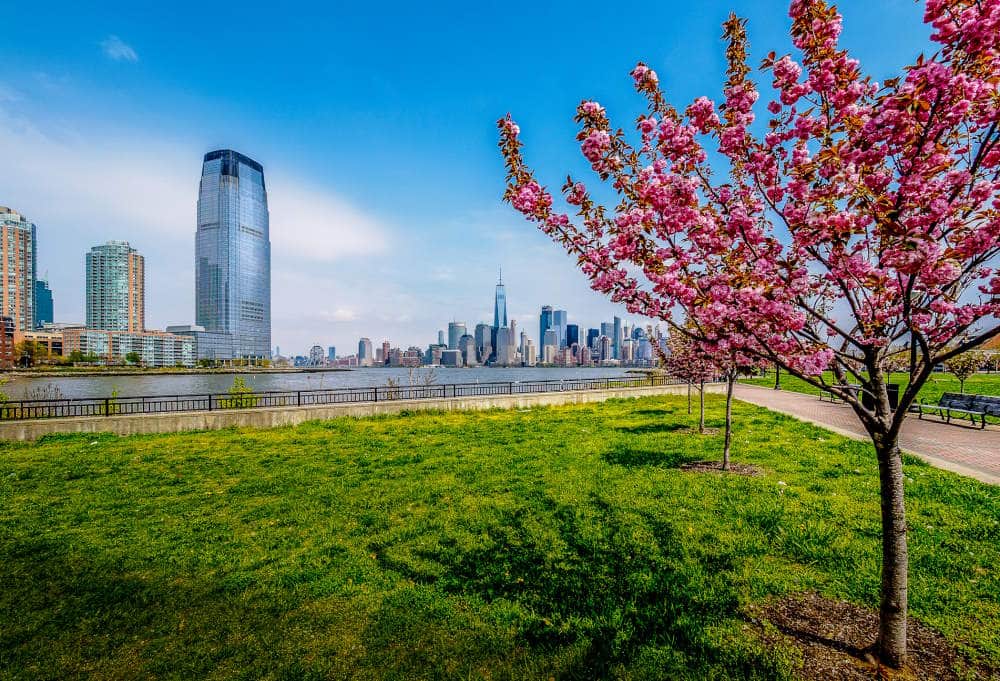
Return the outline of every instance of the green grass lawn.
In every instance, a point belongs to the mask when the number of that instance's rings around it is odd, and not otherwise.
[[[935,401],[945,392],[959,393],[960,383],[953,375],[943,372],[937,372],[932,374],[918,396],[927,401]],[[1000,396],[1000,373],[977,373],[965,381],[965,393]],[[819,390],[807,382],[782,372],[780,380],[782,389],[818,395]],[[740,380],[744,382],[773,388],[775,381],[774,371],[770,371],[764,376]],[[890,382],[899,384],[902,390],[908,383],[908,373],[893,373]],[[826,372],[825,377],[828,382],[834,382],[832,372]]]
[[[868,606],[877,604],[879,579],[878,481],[868,446],[746,404],[737,403],[734,459],[758,464],[767,474],[757,478],[681,472],[677,464],[719,456],[722,435],[692,435],[683,399],[663,397],[534,410],[411,415],[314,423],[293,428],[132,437],[58,436],[31,444],[0,444],[0,679],[131,678],[257,679],[384,678],[766,679],[794,677],[795,652],[761,643],[744,616],[746,606],[773,596],[811,590]],[[906,460],[913,614],[971,655],[1000,664],[1000,489]],[[722,401],[710,395],[708,425],[722,427]]]

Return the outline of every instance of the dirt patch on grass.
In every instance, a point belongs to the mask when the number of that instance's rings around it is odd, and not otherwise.
[[[689,472],[704,473],[722,473],[757,477],[765,475],[763,469],[755,465],[735,462],[730,462],[728,470],[722,471],[722,461],[698,461],[683,464],[678,467],[681,470]]]
[[[848,603],[824,598],[816,594],[808,593],[775,600],[751,609],[750,618],[767,642],[791,644],[801,651],[804,663],[798,677],[806,681],[868,681],[874,679],[904,681],[963,681],[969,679],[997,679],[1000,670],[973,663],[940,634],[912,618],[908,620],[908,664],[906,669],[897,671],[879,667],[870,647],[877,634],[878,617],[876,612]]]
[[[703,431],[699,431],[697,427],[685,427],[677,429],[678,433],[699,435],[708,436],[713,436],[719,434],[720,429],[716,428],[706,427]]]

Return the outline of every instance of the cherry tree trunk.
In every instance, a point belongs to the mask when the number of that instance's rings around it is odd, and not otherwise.
[[[875,434],[873,438],[878,459],[881,499],[882,539],[882,565],[878,649],[880,661],[889,667],[898,668],[905,664],[907,647],[907,613],[908,553],[904,498],[904,479],[901,457],[896,436],[882,436]]]
[[[735,377],[730,375],[727,379],[726,408],[725,415],[725,424],[724,445],[722,466],[722,470],[728,470],[731,445],[732,415],[732,405],[734,389]]]
[[[692,383],[689,381],[687,384],[687,412],[690,416],[692,412]]]
[[[699,389],[699,406],[700,410],[699,415],[699,433],[704,435],[705,429],[705,409],[704,386],[704,382],[701,382]]]

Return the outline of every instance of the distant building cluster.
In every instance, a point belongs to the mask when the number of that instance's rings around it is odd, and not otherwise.
[[[286,358],[277,353],[276,361],[296,366],[359,367],[385,366],[406,368],[423,366],[466,367],[488,366],[503,367],[563,366],[568,367],[618,366],[647,367],[656,363],[652,342],[665,343],[665,338],[648,338],[645,329],[637,325],[630,326],[618,317],[582,333],[580,325],[569,323],[567,311],[542,306],[539,318],[539,345],[523,330],[519,331],[516,320],[508,319],[506,290],[501,274],[495,288],[492,323],[481,322],[470,328],[465,322],[454,320],[437,332],[437,341],[424,348],[412,346],[405,349],[392,346],[388,339],[376,348],[369,337],[359,339],[357,354],[337,356],[332,347],[325,356],[320,345],[314,345],[309,354]]]
[[[0,365],[7,367],[44,360],[108,365],[133,364],[154,367],[233,363],[264,363],[270,359],[271,325],[269,217],[262,165],[233,150],[216,150],[204,155],[198,200],[195,255],[195,324],[170,326],[164,331],[145,328],[145,260],[127,241],[111,241],[93,247],[85,256],[86,319],[84,323],[55,323],[53,294],[47,281],[37,278],[37,230],[35,224],[11,208],[0,207],[0,251],[2,259],[2,307],[0,311]]]

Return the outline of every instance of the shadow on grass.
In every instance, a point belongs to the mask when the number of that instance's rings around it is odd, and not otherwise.
[[[688,424],[680,422],[653,422],[632,426],[622,426],[615,429],[620,432],[635,435],[663,433],[670,433],[691,428]]]
[[[632,413],[636,415],[653,416],[659,416],[659,417],[671,415],[677,413],[677,410],[673,408],[648,408],[635,410]]]
[[[735,620],[739,599],[731,579],[736,560],[730,551],[714,546],[692,547],[666,515],[633,509],[618,498],[593,493],[569,505],[550,499],[545,510],[536,507],[496,508],[487,513],[459,518],[438,542],[428,543],[425,537],[386,534],[371,547],[376,554],[391,555],[392,570],[418,585],[502,608],[505,621],[525,647],[534,650],[561,650],[559,669],[552,669],[554,677],[570,679],[606,678],[656,650],[663,655],[660,678],[707,678],[696,670],[711,669],[727,678],[747,678],[747,670],[770,670],[774,678],[776,661],[768,651],[748,646],[737,651],[708,633]],[[402,603],[386,619],[407,619],[415,632],[427,629],[419,613],[431,610],[430,604]],[[378,625],[365,636],[377,648],[389,648],[386,632]],[[402,667],[422,667],[425,660],[400,661]]]
[[[625,445],[618,445],[608,450],[601,455],[603,460],[608,464],[630,468],[645,467],[677,468],[684,464],[699,460],[699,456],[683,451],[669,451],[646,449],[640,449]]]

